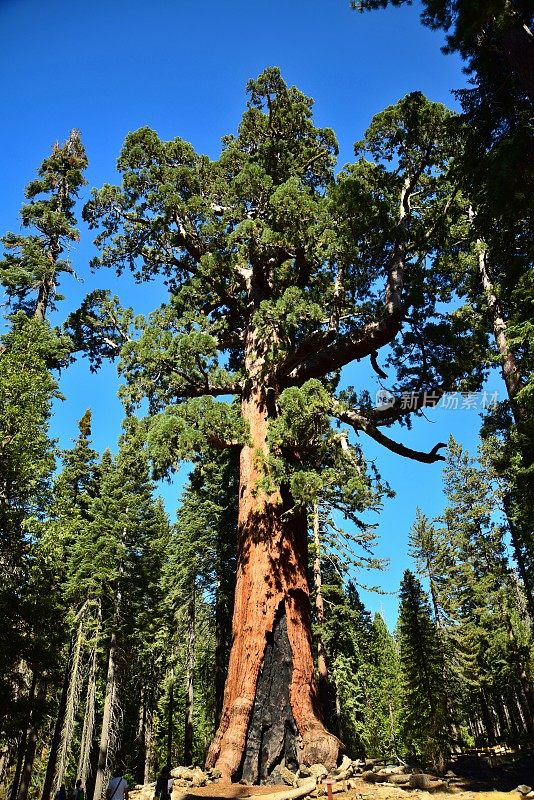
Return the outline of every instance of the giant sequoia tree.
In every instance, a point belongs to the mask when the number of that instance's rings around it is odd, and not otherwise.
[[[454,189],[443,174],[454,145],[447,110],[415,93],[376,117],[357,151],[358,160],[334,177],[336,142],[333,131],[313,126],[311,100],[284,83],[277,69],[269,69],[248,86],[249,102],[236,135],[225,137],[218,161],[198,154],[183,140],[162,141],[146,127],[128,136],[118,163],[124,182],[97,190],[85,210],[86,219],[99,230],[97,265],[131,270],[139,282],[163,276],[169,288],[169,299],[130,333],[121,326],[120,313],[101,292],[91,296],[73,320],[99,349],[97,360],[120,346],[125,400],[132,407],[146,399],[150,410],[149,439],[155,464],[162,474],[209,446],[240,448],[238,564],[231,655],[220,723],[207,759],[228,777],[264,778],[284,756],[287,763],[336,762],[340,742],[326,730],[318,710],[311,643],[308,590],[306,505],[326,486],[337,485],[336,503],[342,508],[363,508],[370,487],[359,447],[347,447],[331,422],[350,425],[400,455],[431,463],[440,458],[438,444],[427,452],[417,452],[389,437],[383,429],[434,402],[448,387],[475,387],[480,376],[472,361],[476,346],[459,311],[448,316],[438,313],[436,303],[450,299],[450,287],[432,269],[432,259],[447,243],[448,224],[457,212]],[[368,359],[378,372],[377,351],[389,345],[389,364],[396,374],[392,401],[375,409],[366,390],[336,392],[340,370],[355,360]],[[401,391],[420,392],[419,403],[406,406],[397,397]]]

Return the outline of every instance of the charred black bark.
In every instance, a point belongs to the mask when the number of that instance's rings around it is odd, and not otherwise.
[[[244,761],[242,767],[242,778],[250,783],[268,783],[270,775],[277,766],[283,763],[290,769],[298,769],[297,740],[298,732],[291,708],[289,691],[292,673],[292,655],[287,630],[287,624],[284,606],[282,602],[276,616],[273,630],[267,638],[262,669],[258,680],[255,699],[247,736]]]

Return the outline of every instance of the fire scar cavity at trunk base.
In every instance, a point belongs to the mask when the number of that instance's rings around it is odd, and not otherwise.
[[[291,508],[291,501],[278,492],[268,495],[258,490],[262,458],[266,454],[268,416],[266,406],[259,394],[252,394],[242,403],[242,411],[250,426],[250,442],[241,451],[240,476],[239,549],[231,652],[223,708],[219,728],[208,753],[207,766],[219,769],[225,779],[238,779],[242,775],[252,783],[267,779],[270,771],[284,759],[305,764],[321,761],[330,769],[336,765],[340,742],[326,730],[318,714],[311,639],[309,595],[306,571],[307,557],[307,535],[305,515]],[[286,690],[279,679],[274,687],[268,676],[278,674],[287,676]]]

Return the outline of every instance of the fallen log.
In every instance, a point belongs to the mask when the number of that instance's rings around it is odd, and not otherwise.
[[[301,786],[283,791],[279,791],[267,794],[258,795],[258,800],[296,800],[310,794],[316,787],[316,782],[314,778],[310,778],[302,782]],[[191,800],[191,791],[187,792],[173,792],[172,796],[172,800]],[[253,787],[247,787],[250,791],[249,798],[253,793]]]

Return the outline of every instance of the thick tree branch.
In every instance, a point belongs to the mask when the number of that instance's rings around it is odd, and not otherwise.
[[[382,320],[364,326],[361,330],[339,337],[331,330],[314,334],[302,343],[279,367],[278,374],[280,378],[287,377],[301,381],[319,377],[339,369],[356,359],[366,357],[392,341],[400,329],[404,317],[403,298],[404,274],[408,252],[406,225],[410,215],[410,197],[420,176],[422,168],[412,177],[406,177],[402,188],[399,204],[399,219],[393,253],[388,269],[384,302],[384,316]]]
[[[437,461],[444,461],[445,459],[438,451],[444,447],[446,447],[446,443],[439,443],[434,446],[431,451],[427,453],[415,450],[395,441],[387,436],[374,425],[365,417],[353,411],[343,409],[336,404],[333,414],[337,419],[350,425],[356,431],[362,431],[379,443],[391,451],[399,455],[424,463],[433,463]]]
[[[212,446],[217,449],[238,448],[242,446],[242,442],[237,440],[233,440],[225,439],[224,437],[215,435],[214,434],[207,436],[207,442]]]

